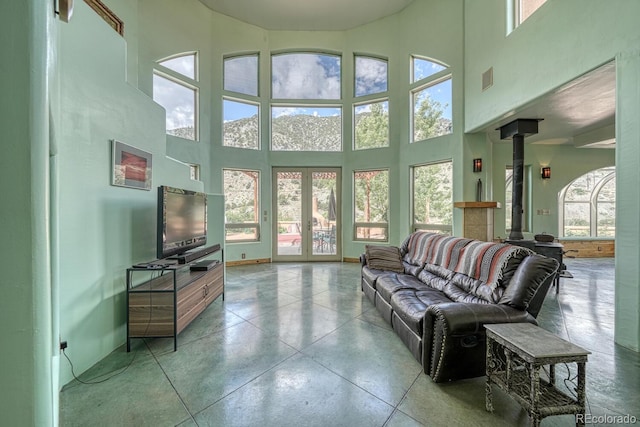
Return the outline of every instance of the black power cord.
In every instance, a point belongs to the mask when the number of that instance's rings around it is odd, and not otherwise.
[[[76,375],[74,371],[74,366],[63,348],[62,352],[65,357],[68,361],[70,366],[72,375],[75,380],[83,384],[91,385],[92,384],[97,384],[105,382],[116,376],[121,374],[125,372],[132,364],[136,358],[138,351],[135,352],[133,356],[129,362],[124,368],[120,368],[120,372],[116,372],[109,376],[100,380],[94,381],[93,380],[87,381],[80,380]]]

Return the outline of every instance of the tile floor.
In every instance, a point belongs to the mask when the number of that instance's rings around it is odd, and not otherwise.
[[[79,377],[85,381],[106,379],[131,364],[124,372],[98,384],[86,385],[73,380],[60,392],[60,418],[62,426],[416,426],[507,426],[528,425],[528,416],[508,396],[494,388],[494,414],[484,409],[485,377],[435,385],[360,290],[358,264],[336,263],[308,264],[266,264],[226,268],[226,301],[217,300],[179,336],[177,353],[170,339],[134,340],[131,354],[120,348]],[[558,297],[551,289],[538,319],[542,327],[592,351],[587,367],[587,414],[613,416],[630,414],[640,418],[640,355],[613,344],[614,284],[613,259],[569,259],[567,265],[574,278],[562,279]],[[571,415],[543,418],[542,426],[575,426]]]

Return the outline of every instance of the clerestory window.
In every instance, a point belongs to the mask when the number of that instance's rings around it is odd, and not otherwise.
[[[198,140],[198,105],[199,91],[197,53],[180,54],[160,60],[156,64],[153,77],[153,99],[166,109],[166,134],[190,140]]]
[[[256,150],[260,150],[260,122],[259,83],[259,54],[250,54],[246,55],[232,56],[224,58],[223,88],[224,92],[222,101],[223,105],[223,146]]]
[[[353,106],[354,136],[353,146],[354,150],[389,147],[389,112],[388,89],[388,67],[387,60],[383,59],[360,55],[355,55],[355,72],[354,89],[356,100]]]
[[[448,67],[443,64],[422,58],[411,56],[411,89],[410,96],[412,105],[411,124],[411,142],[416,142],[452,133],[453,128],[452,113],[452,78]]]

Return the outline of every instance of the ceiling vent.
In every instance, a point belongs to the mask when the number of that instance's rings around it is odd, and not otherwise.
[[[493,85],[493,67],[490,67],[489,69],[482,74],[482,91],[484,91],[489,88]]]

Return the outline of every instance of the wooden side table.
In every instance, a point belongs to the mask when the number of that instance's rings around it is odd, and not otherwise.
[[[516,400],[529,414],[532,426],[538,427],[542,418],[553,415],[570,414],[582,414],[582,418],[576,416],[576,425],[585,425],[578,420],[584,420],[585,410],[585,365],[590,352],[532,324],[526,323],[512,323],[485,325],[487,341],[486,366],[486,411],[493,411],[491,385],[495,384]],[[555,365],[577,363],[577,374],[569,379],[575,386],[575,396],[567,395],[555,386]],[[548,381],[540,377],[540,370],[549,365]]]

